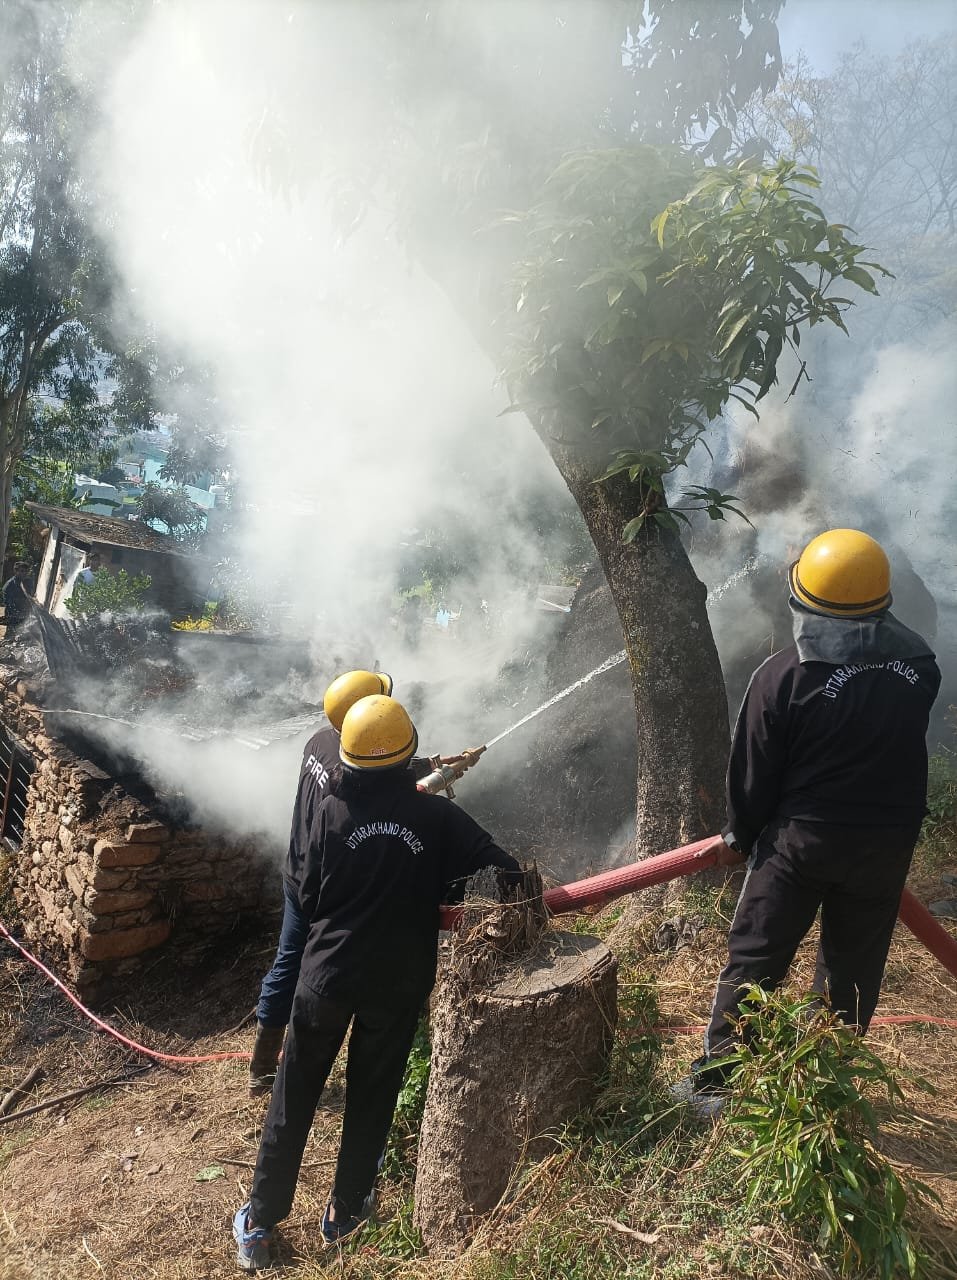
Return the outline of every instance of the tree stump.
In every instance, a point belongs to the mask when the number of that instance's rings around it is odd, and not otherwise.
[[[430,1252],[448,1257],[462,1251],[481,1217],[498,1203],[522,1159],[541,1155],[552,1141],[547,1135],[592,1100],[608,1061],[617,1019],[616,959],[601,940],[583,935],[545,931],[538,879],[537,898],[517,905],[476,907],[469,903],[433,1004],[431,1074],[419,1144],[414,1220]],[[527,929],[515,925],[525,916],[530,922]]]

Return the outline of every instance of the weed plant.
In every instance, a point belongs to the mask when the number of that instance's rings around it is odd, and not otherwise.
[[[934,1198],[928,1187],[895,1169],[872,1145],[879,1126],[872,1099],[881,1094],[890,1104],[904,1101],[898,1075],[814,997],[769,994],[754,986],[746,996],[741,1024],[743,1042],[730,1059],[737,1063],[730,1080],[731,1100],[727,1121],[737,1142],[732,1152],[742,1161],[740,1181],[747,1184],[747,1203],[774,1208],[799,1231],[812,1231],[818,1247],[842,1276],[878,1275],[883,1280],[902,1275],[915,1279],[925,1272],[908,1223],[908,1202]]]
[[[730,925],[740,892],[740,877],[728,876],[718,887],[700,883],[693,879],[689,880],[683,887],[681,897],[681,911],[686,915],[700,922],[701,926],[725,929]]]
[[[957,837],[957,755],[952,751],[931,756],[928,763],[928,779],[927,812],[923,829],[924,836],[940,834]]]
[[[936,873],[953,860],[957,849],[957,751],[943,751],[929,759],[927,811],[918,848],[918,864],[924,872]]]
[[[431,1057],[428,1014],[424,1012],[418,1025],[406,1068],[402,1088],[399,1094],[383,1166],[384,1173],[392,1180],[407,1177],[414,1171],[415,1155],[424,1110],[429,1078]]]

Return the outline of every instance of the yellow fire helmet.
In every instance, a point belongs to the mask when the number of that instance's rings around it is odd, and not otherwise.
[[[393,684],[391,677],[385,673],[362,670],[352,670],[337,677],[328,687],[324,696],[323,709],[328,719],[337,732],[341,732],[344,719],[348,711],[359,699],[372,695],[391,695]]]
[[[806,546],[799,559],[789,567],[789,583],[792,594],[801,604],[815,612],[835,617],[858,617],[881,611],[891,605],[890,565],[886,554],[878,542],[863,532],[851,529],[832,529],[816,537]]]
[[[359,699],[347,712],[343,721],[340,739],[340,758],[344,764],[360,770],[382,770],[406,764],[412,757],[418,744],[417,733],[405,708],[392,697],[380,695],[372,695]]]

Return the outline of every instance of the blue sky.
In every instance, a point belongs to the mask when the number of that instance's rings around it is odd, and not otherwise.
[[[818,71],[826,72],[832,69],[838,55],[861,39],[876,52],[892,55],[913,39],[949,31],[957,35],[957,0],[787,0],[778,22],[782,51],[785,59],[791,58],[803,47]]]

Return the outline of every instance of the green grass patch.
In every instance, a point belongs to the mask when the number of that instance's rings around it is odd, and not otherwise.
[[[716,886],[692,878],[685,883],[681,897],[680,908],[683,914],[700,922],[703,926],[727,929],[733,917],[740,891],[741,879],[728,877],[720,884]]]
[[[595,915],[575,915],[567,922],[562,920],[562,927],[566,928],[571,932],[584,935],[595,936],[604,941],[620,920],[624,910],[624,905],[627,899],[622,899]]]
[[[957,753],[946,751],[933,756],[929,760],[927,815],[924,821],[916,853],[917,866],[928,874],[933,874],[957,859]]]
[[[78,1104],[79,1109],[89,1112],[95,1112],[107,1110],[115,1104],[116,1097],[108,1092],[94,1093],[83,1099]]]

